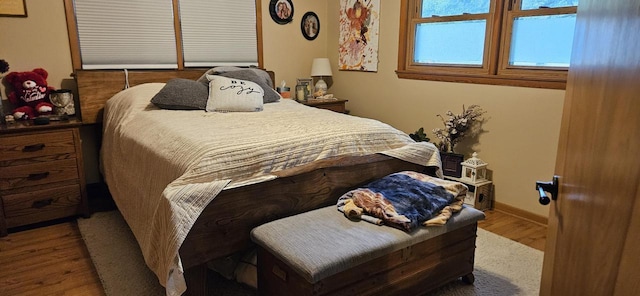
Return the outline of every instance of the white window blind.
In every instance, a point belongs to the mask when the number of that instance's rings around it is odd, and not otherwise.
[[[173,21],[172,0],[75,0],[74,5],[83,69],[127,68],[131,69],[140,68],[177,68],[177,59],[175,33]]]
[[[186,67],[197,67],[227,65],[243,66],[258,65],[256,18],[255,0],[179,0],[184,60]]]

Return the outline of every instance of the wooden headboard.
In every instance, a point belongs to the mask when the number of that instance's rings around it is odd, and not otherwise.
[[[102,122],[103,110],[106,101],[125,88],[125,74],[124,70],[76,70],[75,74],[75,79],[77,84],[80,107],[80,114],[83,124],[90,124]],[[133,86],[145,83],[156,82],[166,82],[173,78],[182,78],[196,80],[208,69],[186,69],[182,70],[128,70],[128,76],[129,86]],[[271,77],[274,82],[274,72],[267,71]]]

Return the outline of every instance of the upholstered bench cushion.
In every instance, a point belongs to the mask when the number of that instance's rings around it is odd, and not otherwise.
[[[416,231],[409,233],[387,226],[380,226],[362,221],[356,222],[349,220],[333,206],[323,208],[270,222],[255,228],[251,233],[252,240],[280,260],[285,263],[311,283],[315,283],[320,280],[374,259],[473,223],[485,218],[481,211],[466,206],[458,213],[454,214],[444,226],[424,227]]]

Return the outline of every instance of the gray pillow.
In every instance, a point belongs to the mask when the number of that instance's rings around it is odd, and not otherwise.
[[[268,72],[261,69],[255,68],[244,68],[233,66],[220,66],[209,69],[196,81],[198,81],[206,85],[208,82],[206,75],[212,75],[241,70],[248,70],[252,71],[258,75],[259,77],[263,78],[265,83],[271,87],[274,85]]]
[[[215,75],[249,81],[253,82],[259,85],[264,91],[263,103],[277,102],[281,97],[272,87],[271,78],[267,72],[259,69],[252,68],[246,69],[248,68],[224,67],[217,67],[209,70],[201,77],[197,81],[201,82],[204,85],[209,85],[209,81],[206,77],[206,75]]]
[[[181,110],[205,110],[208,98],[208,85],[204,85],[194,80],[179,78],[175,78],[168,81],[164,87],[151,99],[151,102],[157,106],[164,109]]]

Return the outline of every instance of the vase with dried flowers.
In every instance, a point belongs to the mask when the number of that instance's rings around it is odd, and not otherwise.
[[[486,112],[478,105],[474,104],[465,109],[463,104],[463,112],[460,114],[455,114],[449,110],[446,114],[447,118],[439,114],[436,116],[440,117],[444,125],[444,128],[436,128],[432,131],[437,138],[442,141],[437,145],[441,151],[454,153],[454,146],[460,142],[464,137],[472,134],[477,131],[477,125],[475,124],[482,120],[482,115]]]

